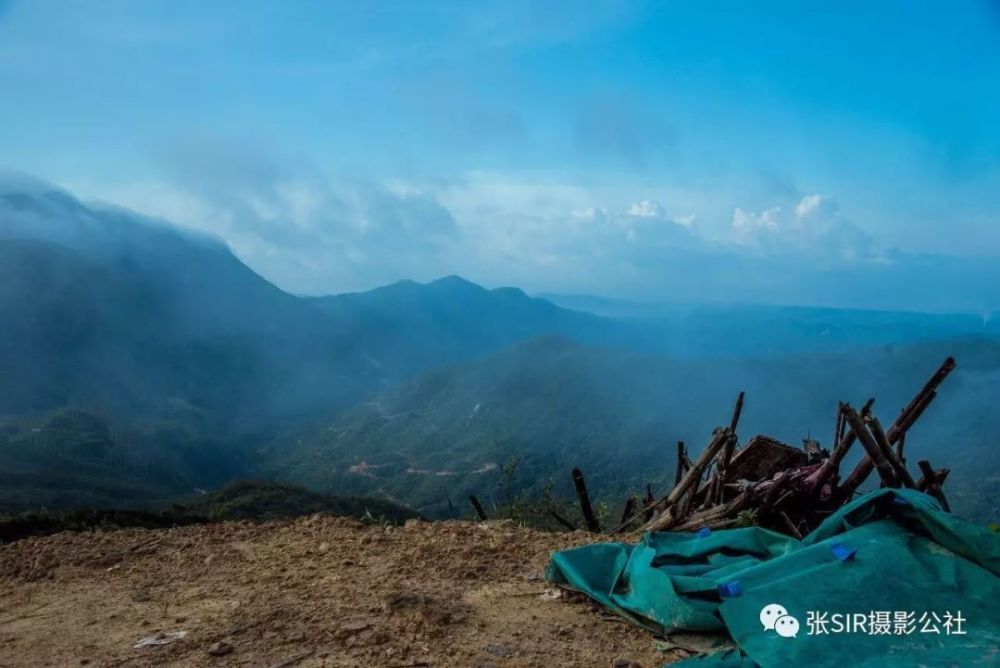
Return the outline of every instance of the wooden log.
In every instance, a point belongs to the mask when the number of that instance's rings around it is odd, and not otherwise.
[[[920,417],[936,396],[936,389],[957,366],[954,358],[948,357],[903,410],[886,433],[887,440],[891,445],[897,443]],[[849,499],[870,474],[873,469],[874,464],[870,457],[865,456],[857,465],[840,488],[840,494],[843,499]]]
[[[717,476],[719,479],[716,485],[716,492],[717,500],[721,501],[723,487],[726,482],[726,473],[729,467],[738,439],[736,432],[743,408],[745,395],[745,391],[740,391],[736,400],[734,410],[729,429],[730,437],[723,447],[722,453],[717,468]]]
[[[677,512],[676,505],[687,491],[693,487],[732,435],[728,429],[718,429],[713,439],[685,475],[680,484],[674,488],[665,500],[663,510],[660,515],[642,527],[646,531],[654,531],[659,530],[671,524]]]
[[[687,491],[700,480],[702,474],[716,456],[728,437],[729,429],[716,429],[712,440],[698,458],[685,473],[680,482],[666,496],[643,509],[645,511],[662,503],[664,508],[659,517],[655,517],[643,526],[644,530],[656,530],[647,528],[659,524],[659,519],[665,514],[671,512],[674,505],[683,498]],[[643,514],[638,513],[615,529],[611,533],[618,533],[626,528]]]
[[[921,390],[901,412],[901,416],[911,413],[917,413],[918,418],[922,410],[918,407],[924,402],[922,397],[929,395],[934,392],[947,377],[957,366],[956,362],[953,357],[949,356],[927,382]]]
[[[685,498],[680,502],[678,504],[679,511],[678,516],[681,517],[687,517],[691,515],[693,511],[693,507],[697,496],[697,488],[692,488],[687,494]]]
[[[918,482],[917,489],[920,491],[926,492],[928,488],[934,481],[936,476],[928,460],[920,460],[917,467],[921,470],[922,476]]]
[[[635,495],[630,495],[627,500],[625,504],[623,512],[621,518],[621,522],[625,522],[629,518],[635,513],[637,503],[637,499]]]
[[[674,485],[679,484],[686,469],[687,463],[687,454],[686,447],[683,441],[677,441],[677,459]]]
[[[687,531],[697,529],[702,527],[717,528],[723,524],[719,523],[735,517],[740,512],[747,507],[753,497],[751,491],[746,491],[728,503],[720,504],[687,516],[680,516],[673,525],[666,527],[674,531]]]
[[[582,472],[579,468],[574,468],[572,472],[572,476],[581,510],[587,530],[594,533],[600,533],[600,526],[591,506],[586,486]]]
[[[836,448],[840,443],[843,437],[844,426],[845,422],[843,416],[843,402],[838,401],[838,406],[835,424],[834,437],[832,441],[833,447],[831,451],[831,455]]]
[[[745,392],[741,391],[737,397],[729,429],[729,438],[724,444],[713,474],[709,482],[708,488],[704,498],[703,509],[723,502],[724,491],[727,480],[727,473],[737,442],[736,429],[740,419],[744,403]]]
[[[939,471],[934,471],[928,460],[919,460],[918,465],[923,475],[917,487],[935,498],[941,503],[942,507],[946,512],[950,512],[950,506],[940,486],[949,473],[949,469],[942,469]]]
[[[722,507],[717,506],[712,508],[695,513],[689,517],[678,520],[678,522],[668,528],[672,531],[682,532],[689,531],[694,531],[704,527],[712,528],[712,526],[716,521],[726,519],[726,515]]]
[[[916,486],[915,482],[903,463],[899,459],[896,453],[891,446],[883,429],[877,418],[873,416],[869,416],[865,421],[883,457],[889,464],[892,468],[896,478],[906,487],[912,489]]]
[[[646,488],[646,492],[642,502],[644,510],[643,513],[645,521],[651,520],[654,514],[654,507],[656,500],[651,488],[651,484],[647,483]]]
[[[760,504],[766,508],[771,508],[776,505],[777,497],[786,487],[791,477],[791,471],[787,470],[781,472],[777,477],[772,480],[770,485],[766,490]]]
[[[840,438],[834,445],[833,449],[830,453],[830,471],[824,471],[825,475],[821,475],[821,482],[825,482],[828,477],[839,470],[840,466],[851,447],[858,439],[857,435],[847,425],[847,420],[843,420],[844,402],[837,402],[840,409],[841,422],[840,429]],[[861,417],[867,417],[871,412],[872,406],[875,402],[875,397],[871,397],[861,408]]]
[[[488,519],[486,514],[478,498],[474,495],[470,495],[469,500],[477,515],[480,521],[485,521]]]
[[[883,482],[886,487],[897,487],[898,484],[894,470],[884,457],[879,447],[864,421],[858,413],[849,404],[845,404],[844,410],[845,418],[867,453]]]
[[[691,531],[703,528],[708,528],[714,530],[718,530],[732,527],[738,523],[738,518],[722,515],[718,515],[697,523],[686,522],[671,527],[670,531],[679,531],[677,532]]]
[[[929,460],[922,460],[918,462],[918,466],[921,470],[922,476],[918,484],[918,488],[922,487],[925,488],[932,484],[936,484],[941,485],[950,473],[950,469],[945,468],[934,470],[931,466]]]
[[[703,501],[700,506],[702,510],[714,507],[717,503],[716,499],[719,482],[718,472],[716,471],[711,474],[710,480],[709,478],[706,491]]]
[[[840,466],[844,458],[857,439],[855,433],[848,428],[847,422],[843,418],[844,402],[838,402],[838,413],[840,438],[835,443],[830,456],[805,482],[803,486],[804,492],[808,495],[814,494],[838,474]],[[870,398],[863,407],[861,413],[862,417],[867,417],[874,402],[874,398]]]
[[[744,391],[739,391],[729,429],[734,434],[736,433],[739,420],[740,419],[744,403],[745,393]]]
[[[875,397],[870,397],[863,406],[860,412],[862,417],[866,417],[871,413],[873,406],[875,402]]]
[[[730,431],[729,437],[722,449],[717,467],[716,474],[717,480],[715,490],[717,501],[721,502],[723,489],[728,480],[729,469],[735,447],[737,443],[737,437],[734,431]]]

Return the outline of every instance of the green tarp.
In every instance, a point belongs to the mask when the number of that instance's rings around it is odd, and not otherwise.
[[[943,512],[935,499],[915,491],[885,489],[868,494],[841,508],[802,541],[756,527],[689,533],[660,532],[646,534],[637,545],[607,542],[553,553],[546,575],[552,583],[582,592],[640,626],[663,636],[675,630],[728,632],[739,650],[687,660],[683,665],[700,666],[1000,666],[1000,535]]]

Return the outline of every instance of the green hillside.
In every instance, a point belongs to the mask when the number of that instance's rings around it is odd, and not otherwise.
[[[1000,426],[989,389],[1000,379],[1000,342],[975,339],[866,350],[849,355],[809,355],[736,361],[676,360],[580,346],[564,339],[544,338],[523,344],[482,361],[433,371],[381,395],[318,427],[283,438],[268,448],[268,461],[284,478],[311,486],[389,495],[432,515],[445,515],[470,492],[494,501],[500,496],[498,467],[514,457],[519,462],[514,487],[538,494],[551,478],[560,492],[569,495],[569,472],[575,465],[585,470],[592,489],[614,500],[650,481],[661,490],[673,477],[673,444],[681,438],[698,451],[716,426],[727,420],[736,392],[746,389],[748,398],[740,429],[744,439],[763,432],[796,444],[809,434],[828,445],[838,399],[862,403],[868,396],[877,396],[876,411],[888,424],[945,356],[955,353],[960,367],[906,441],[912,454],[955,469],[949,483],[958,511],[984,519],[996,519],[995,495],[1000,465],[993,438]]]
[[[672,478],[672,443],[681,438],[697,449],[728,413],[735,393],[745,389],[750,397],[742,434],[765,432],[794,443],[809,432],[825,440],[838,398],[860,402],[873,393],[887,422],[940,359],[953,353],[961,367],[913,438],[953,468],[955,506],[981,517],[995,517],[997,457],[991,443],[997,424],[988,402],[998,385],[995,321],[979,316],[740,306],[679,306],[602,317],[557,306],[513,288],[487,289],[453,275],[425,284],[404,281],[366,292],[315,298],[287,294],[254,273],[221,242],[122,210],[85,205],[57,189],[0,195],[0,510],[148,507],[245,477],[289,480],[328,494],[377,495],[441,516],[462,512],[469,491],[496,501],[504,489],[538,493],[552,480],[564,491],[569,468],[584,467],[593,487],[615,498],[650,481],[661,488]],[[517,461],[515,477],[500,475],[500,466]]]
[[[16,540],[29,536],[45,535],[67,530],[76,531],[105,530],[128,527],[159,528],[227,521],[264,521],[286,519],[319,513],[356,518],[364,522],[398,524],[420,516],[410,509],[384,500],[320,494],[296,487],[256,481],[235,481],[217,491],[180,499],[168,505],[143,510],[129,509],[91,509],[60,511],[41,509],[12,514],[0,514],[0,543]]]

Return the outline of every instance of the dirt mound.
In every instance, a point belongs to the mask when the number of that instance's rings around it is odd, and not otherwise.
[[[660,665],[678,654],[657,651],[652,637],[627,625],[585,601],[555,596],[541,575],[550,551],[595,540],[586,534],[547,534],[500,523],[480,525],[463,522],[426,523],[411,521],[404,527],[372,527],[347,519],[314,516],[290,522],[233,523],[162,530],[124,530],[101,533],[64,533],[0,546],[0,666],[139,665],[218,666],[464,666],[563,666]],[[133,648],[142,638],[149,638],[147,647]]]

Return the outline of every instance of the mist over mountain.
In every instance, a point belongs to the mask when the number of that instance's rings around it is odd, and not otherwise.
[[[1000,425],[989,388],[1000,380],[1000,340],[976,338],[920,343],[894,348],[862,348],[846,353],[804,354],[762,358],[680,359],[583,346],[561,337],[541,337],[481,360],[428,372],[314,428],[274,442],[268,455],[282,477],[316,487],[405,498],[425,514],[447,516],[451,502],[473,493],[489,501],[499,498],[498,468],[512,457],[518,461],[516,486],[540,493],[550,479],[565,496],[572,496],[569,471],[578,465],[587,473],[590,489],[622,498],[652,482],[662,491],[671,485],[673,444],[682,439],[697,451],[709,440],[713,428],[727,421],[737,392],[748,393],[740,428],[743,441],[761,432],[795,444],[810,436],[829,448],[838,399],[862,405],[869,396],[878,397],[874,410],[888,425],[946,355],[956,354],[961,364],[927,414],[907,437],[912,453],[953,466],[954,500],[959,512],[996,520],[996,511],[986,500],[997,492],[997,476],[982,478],[982,471],[1000,471],[993,437]]]
[[[380,367],[398,369],[405,376],[433,366],[471,359],[541,334],[562,334],[599,342],[611,340],[623,330],[621,324],[586,313],[561,308],[544,299],[531,298],[517,288],[486,289],[457,276],[448,276],[423,285],[412,281],[403,281],[366,292],[318,298],[310,300],[340,322],[350,322],[365,330],[359,333],[369,359],[377,359]]]
[[[473,490],[489,499],[502,463],[518,458],[517,488],[536,491],[551,478],[561,481],[572,466],[584,467],[596,487],[617,495],[647,480],[661,484],[671,477],[670,443],[681,438],[697,448],[728,410],[737,390],[750,393],[743,434],[764,430],[794,442],[811,430],[824,439],[838,398],[859,402],[876,393],[888,420],[941,358],[954,353],[961,365],[927,422],[928,453],[946,453],[963,485],[962,462],[976,459],[1000,470],[985,444],[995,422],[985,402],[997,380],[997,323],[980,315],[945,315],[791,307],[632,304],[582,297],[533,298],[516,288],[487,289],[454,275],[423,284],[406,280],[365,292],[318,297],[292,296],[258,276],[220,241],[118,208],[81,203],[67,193],[37,181],[6,179],[0,189],[0,478],[0,509],[139,506],[213,488],[238,477],[278,478],[336,494],[380,494],[440,516],[450,513],[449,502]],[[968,513],[988,516],[966,490]]]
[[[539,333],[581,331],[600,328],[596,317],[566,311],[512,289],[488,291],[453,276],[424,286],[405,282],[367,293],[312,299],[286,294],[254,273],[220,242],[124,211],[85,206],[64,192],[35,185],[34,191],[0,194],[0,304],[7,341],[0,354],[6,384],[0,398],[0,412],[22,412],[78,403],[157,415],[178,402],[218,420],[238,423],[299,417],[349,403],[406,376],[439,363],[470,358]]]
[[[299,413],[315,392],[335,396],[345,389],[332,379],[351,364],[351,342],[307,304],[265,282],[235,258],[223,244],[191,236],[128,214],[90,209],[61,193],[44,193],[34,197],[4,195],[0,247],[3,258],[2,327],[11,335],[2,353],[6,390],[0,397],[0,410],[29,411],[82,402],[146,414],[161,415],[165,405],[178,402],[222,420],[244,420],[266,409],[268,416]]]

